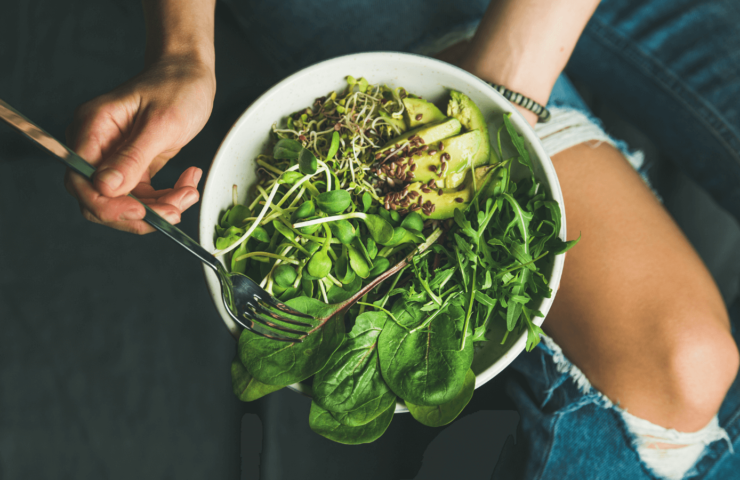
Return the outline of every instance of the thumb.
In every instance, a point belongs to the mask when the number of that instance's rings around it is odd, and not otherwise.
[[[134,124],[132,133],[128,138],[116,151],[101,162],[93,179],[93,185],[98,192],[107,197],[116,197],[127,194],[138,185],[154,160],[167,154],[172,142],[169,129],[165,122],[155,121],[151,119],[141,119]]]

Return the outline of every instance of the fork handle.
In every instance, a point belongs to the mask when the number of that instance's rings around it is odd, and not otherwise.
[[[39,147],[59,160],[74,171],[91,180],[96,169],[73,151],[20,113],[0,98],[0,118],[31,140]],[[197,242],[191,238],[178,228],[167,221],[153,210],[130,193],[128,196],[136,200],[143,205],[147,212],[143,220],[197,257],[204,263],[217,272],[223,268],[220,262]]]

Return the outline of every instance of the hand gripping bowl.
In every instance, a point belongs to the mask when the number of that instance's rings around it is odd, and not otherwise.
[[[408,91],[440,105],[447,101],[449,89],[461,91],[476,103],[488,121],[493,140],[497,129],[502,124],[502,112],[514,112],[511,118],[513,124],[522,136],[531,158],[537,180],[541,182],[547,195],[559,204],[562,214],[562,225],[559,237],[565,241],[566,229],[565,214],[562,193],[553,165],[532,128],[504,97],[477,77],[455,66],[427,57],[402,53],[376,52],[345,56],[325,61],[301,70],[277,84],[255,101],[238,119],[225,138],[215,156],[206,180],[199,218],[199,239],[202,247],[214,252],[214,228],[220,216],[232,203],[232,185],[238,185],[239,202],[244,202],[255,181],[256,171],[255,158],[268,147],[270,127],[295,111],[308,107],[317,98],[346,87],[346,76],[365,77],[371,84],[382,83],[394,88],[401,86]],[[510,335],[503,346],[498,341],[478,344],[472,368],[476,376],[476,388],[480,387],[508,366],[525,349],[526,331],[519,336]],[[227,314],[221,299],[220,284],[214,272],[204,267],[208,290],[223,321],[234,336],[238,337],[240,329]],[[551,266],[544,272],[553,291],[552,297],[543,300],[537,309],[546,315],[551,307],[560,282],[565,255],[558,255]],[[311,390],[299,383],[289,387],[304,394]],[[408,411],[403,402],[398,402],[396,413]],[[544,319],[537,317],[534,322],[540,325]],[[490,332],[501,339],[502,332]]]

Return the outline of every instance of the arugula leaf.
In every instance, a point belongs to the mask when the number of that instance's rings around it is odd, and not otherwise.
[[[503,116],[503,121],[506,129],[510,136],[511,140],[519,155],[518,161],[529,168],[531,174],[534,175],[529,155],[524,144],[523,137],[519,135],[510,120],[510,113]]]
[[[471,246],[461,237],[455,233],[454,238],[459,249],[465,256],[469,261],[474,263],[477,262],[478,257],[472,250]]]
[[[548,245],[548,249],[553,248],[549,251],[556,255],[561,254],[566,252],[576,245],[581,239],[580,233],[578,238],[570,241],[564,242],[557,237],[554,237]]]
[[[530,317],[534,314],[535,315],[542,317],[542,313],[536,311],[532,311],[525,307],[523,311],[526,322],[528,332],[526,346],[526,351],[529,352],[540,342],[540,335],[544,333],[542,329],[537,325],[532,322]]]
[[[475,292],[475,300],[488,307],[492,308],[496,307],[497,299],[490,297],[481,291],[479,290]]]
[[[522,303],[514,301],[510,298],[508,304],[506,318],[508,331],[512,331],[514,328],[522,312]],[[516,283],[512,289],[512,296],[515,297],[522,293],[526,285],[527,278],[530,273],[530,270],[523,270],[517,280]]]
[[[454,211],[454,219],[458,226],[460,227],[461,231],[471,238],[472,242],[477,245],[479,242],[479,233],[473,229],[471,223],[465,219],[464,215],[461,210],[456,208]]]
[[[516,222],[522,238],[526,253],[529,253],[529,242],[530,236],[529,229],[529,225],[534,213],[525,211],[515,199],[510,194],[503,194],[502,197],[508,201],[512,208],[515,215],[514,221]]]
[[[487,324],[483,324],[475,328],[472,339],[473,342],[477,342],[488,341],[488,338],[486,338],[487,330]]]

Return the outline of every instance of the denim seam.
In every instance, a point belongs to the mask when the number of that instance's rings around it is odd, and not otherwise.
[[[736,135],[731,126],[727,124],[719,113],[715,111],[714,106],[707,102],[687,85],[667,67],[656,58],[630,44],[630,40],[622,36],[619,32],[593,17],[591,27],[599,34],[593,35],[598,42],[639,69],[649,78],[653,79],[659,87],[672,96],[689,111],[698,118],[703,125],[716,137],[740,166],[740,155],[733,143],[740,145],[740,136]],[[706,113],[687,102],[682,93],[689,97],[705,109]],[[678,88],[674,88],[660,75],[668,75]],[[618,42],[611,37],[617,37],[622,41]],[[658,67],[658,72],[654,71],[653,65]],[[731,138],[725,139],[725,131]],[[715,123],[723,126],[721,130]],[[618,48],[620,43],[624,48]]]
[[[559,421],[562,415],[556,413],[552,418],[551,422],[552,424],[552,441],[548,442],[547,448],[547,452],[545,460],[537,473],[533,478],[535,480],[541,480],[546,470],[551,458],[555,438],[557,433],[557,429]]]

